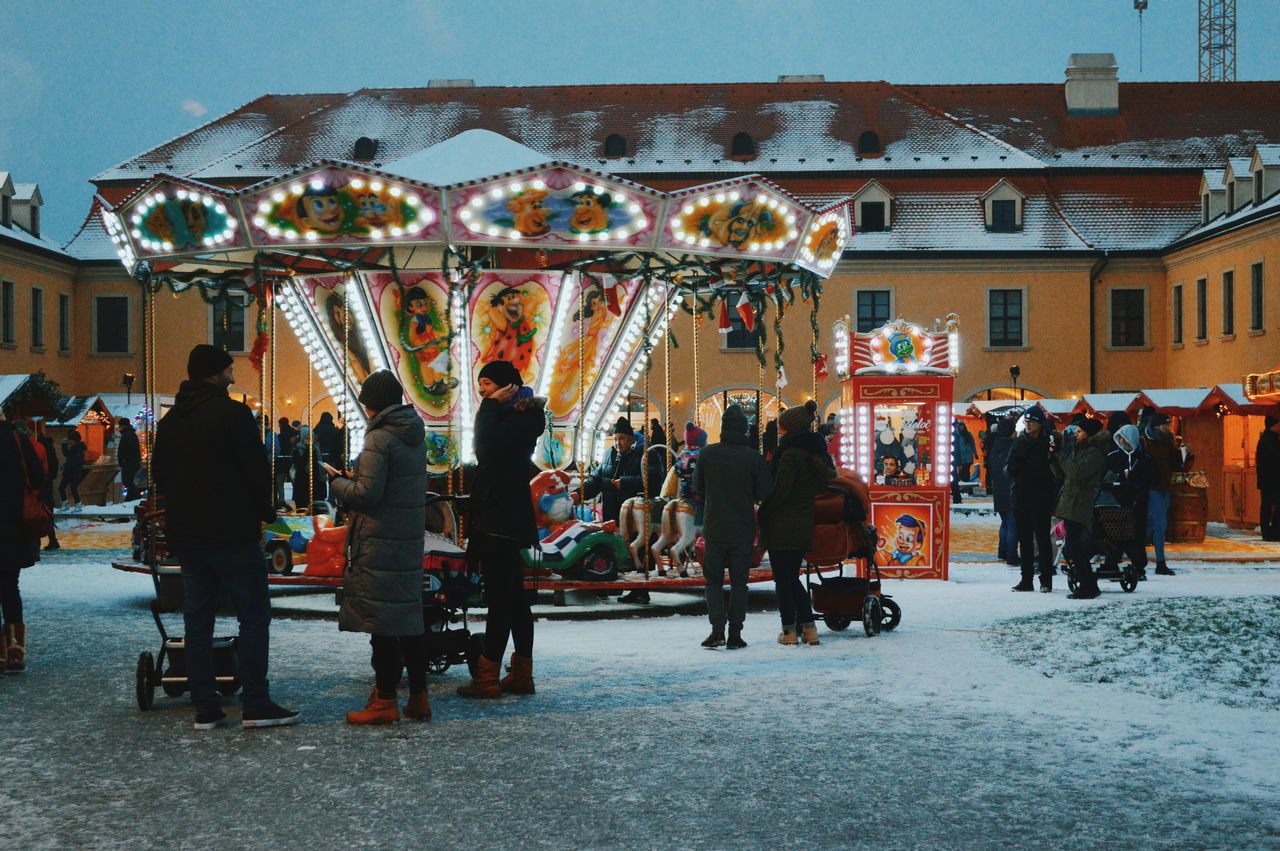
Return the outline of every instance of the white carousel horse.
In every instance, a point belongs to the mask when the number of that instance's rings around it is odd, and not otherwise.
[[[696,508],[690,500],[678,498],[679,481],[674,468],[669,470],[658,499],[650,501],[648,508],[642,498],[634,497],[624,502],[620,509],[619,534],[626,540],[636,570],[643,570],[643,548],[651,541],[652,564],[662,572],[664,555],[672,568],[679,567],[681,576],[687,576],[687,565],[693,556],[693,546],[701,527],[695,524]],[[662,504],[660,518],[654,522],[652,511],[653,502]]]
[[[691,500],[680,498],[672,498],[663,508],[661,527],[661,535],[651,548],[656,563],[661,564],[665,553],[672,568],[678,567],[681,576],[688,576],[688,565],[693,559],[695,542],[701,527],[695,523],[696,507]]]
[[[661,541],[668,502],[678,491],[673,463],[669,469],[659,497],[650,501],[638,496],[625,500],[620,507],[618,528],[619,534],[628,544],[628,549],[631,554],[634,570],[644,570],[644,548],[655,538]],[[663,509],[656,522],[653,517],[653,508],[657,505],[662,505]],[[669,453],[673,454],[668,447],[662,446]],[[655,561],[652,566],[657,567],[660,563]]]

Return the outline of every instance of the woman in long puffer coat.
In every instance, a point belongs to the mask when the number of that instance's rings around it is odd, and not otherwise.
[[[1109,446],[1111,435],[1098,420],[1086,419],[1081,423],[1067,428],[1062,449],[1054,453],[1051,464],[1055,473],[1063,479],[1054,515],[1064,520],[1066,531],[1065,551],[1067,559],[1072,563],[1077,579],[1077,590],[1068,596],[1073,599],[1090,599],[1101,594],[1090,564],[1093,548],[1089,531],[1093,522],[1094,507],[1106,467],[1105,447]]]
[[[424,424],[412,406],[402,403],[403,389],[391,372],[379,369],[367,378],[358,397],[370,415],[363,448],[351,473],[333,476],[332,493],[345,504],[349,514],[343,600],[339,614],[339,630],[369,633],[376,686],[364,710],[347,713],[347,721],[354,724],[392,723],[400,718],[396,689],[406,668],[410,692],[403,714],[413,720],[427,720],[431,714],[426,685],[426,653],[423,614],[423,534],[425,526],[426,454]]]

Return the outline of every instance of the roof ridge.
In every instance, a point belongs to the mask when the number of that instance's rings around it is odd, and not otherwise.
[[[1047,175],[1041,175],[1040,180],[1050,207],[1076,238],[1089,248],[1097,247],[1080,233],[1062,208],[1055,193],[1049,183]]]
[[[922,108],[933,112],[943,117],[947,120],[965,129],[1002,149],[1019,155],[1033,161],[1041,168],[1048,168],[1047,164],[1027,152],[1008,143],[945,111],[923,100],[904,90],[896,84],[885,82],[891,89],[900,93],[909,100]]]
[[[96,215],[101,208],[110,209],[110,205],[103,199],[99,193],[94,193],[89,210],[73,236],[62,245],[62,249],[70,254],[69,248],[84,232],[91,222],[96,220]]]

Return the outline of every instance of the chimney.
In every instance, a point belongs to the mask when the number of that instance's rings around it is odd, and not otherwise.
[[[821,74],[814,74],[810,75],[779,75],[777,79],[777,83],[820,83],[825,82],[825,75]]]
[[[468,88],[475,87],[474,79],[459,78],[457,79],[431,79],[428,83],[428,88]]]
[[[1119,114],[1119,93],[1118,68],[1114,55],[1109,53],[1097,54],[1071,54],[1066,73],[1065,94],[1068,116],[1102,116]]]

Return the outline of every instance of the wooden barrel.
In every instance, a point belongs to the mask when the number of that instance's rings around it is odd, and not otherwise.
[[[1203,481],[1203,475],[1194,473],[1174,474],[1171,487],[1171,502],[1166,540],[1170,542],[1202,542],[1205,537],[1207,517],[1207,488],[1191,483]]]

